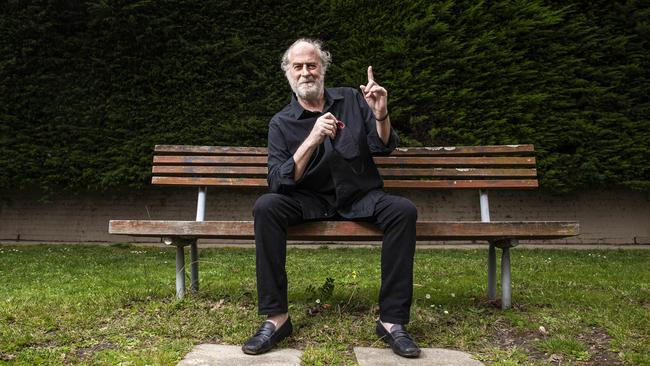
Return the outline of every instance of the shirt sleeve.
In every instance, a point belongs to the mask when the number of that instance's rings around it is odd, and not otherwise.
[[[296,183],[294,179],[295,169],[295,162],[292,154],[286,146],[286,141],[279,127],[277,121],[272,120],[269,125],[268,140],[268,172],[267,181],[270,191],[276,193],[285,193],[290,191],[295,187]]]
[[[375,117],[367,103],[360,93],[355,90],[355,96],[360,107],[363,120],[364,120],[365,128],[367,136],[367,143],[372,154],[375,155],[388,155],[399,145],[399,137],[391,126],[389,140],[387,144],[382,141],[377,132],[376,123],[377,123]]]

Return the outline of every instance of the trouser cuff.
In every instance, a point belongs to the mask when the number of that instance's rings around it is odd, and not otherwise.
[[[381,315],[379,317],[382,322],[386,322],[390,323],[397,324],[405,325],[409,323],[409,319],[407,318],[401,318],[389,316]]]

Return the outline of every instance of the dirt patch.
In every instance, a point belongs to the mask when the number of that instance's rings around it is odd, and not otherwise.
[[[103,340],[98,343],[90,347],[82,348],[78,348],[73,351],[73,355],[80,359],[85,359],[102,350],[108,349],[112,349],[116,348],[116,344]]]
[[[14,360],[16,356],[12,354],[8,353],[0,352],[0,361],[10,361]]]
[[[596,327],[590,327],[578,336],[578,339],[588,346],[588,351],[592,357],[587,363],[580,363],[584,365],[622,365],[624,364],[615,353],[611,352],[609,347],[612,339],[603,328]]]
[[[498,321],[494,325],[495,330],[491,337],[491,343],[501,349],[511,349],[515,347],[525,351],[529,355],[531,359],[548,361],[550,356],[539,350],[535,347],[535,343],[543,339],[543,335],[535,332],[528,332],[519,330],[511,327],[504,321]]]
[[[610,366],[625,365],[615,353],[611,352],[609,346],[612,339],[603,328],[596,327],[587,327],[577,338],[587,346],[590,355],[590,359],[586,361],[578,361],[564,355],[558,354],[549,354],[538,349],[536,345],[542,340],[546,339],[550,335],[535,331],[517,329],[510,327],[505,321],[501,321],[494,325],[495,330],[491,336],[491,343],[495,346],[502,349],[511,349],[515,347],[524,351],[532,361],[541,361],[553,365]]]
[[[473,300],[474,306],[487,309],[501,309],[502,303],[501,299],[489,300],[485,298],[480,297],[478,298],[474,298]],[[510,305],[512,310],[520,312],[524,312],[528,310],[526,304],[514,303]],[[536,304],[535,307],[538,308],[547,308],[553,306],[550,304]]]

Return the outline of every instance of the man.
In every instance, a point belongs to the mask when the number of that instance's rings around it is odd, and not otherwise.
[[[381,285],[379,297],[380,314],[376,327],[376,333],[391,345],[394,352],[405,357],[417,357],[421,351],[403,326],[408,323],[412,296],[412,273],[415,239],[416,208],[409,200],[382,192],[383,183],[372,158],[373,155],[387,155],[397,146],[398,137],[391,127],[387,103],[387,91],[374,81],[372,68],[368,67],[368,83],[361,86],[361,93],[351,88],[324,88],[324,77],[331,60],[330,54],[323,50],[320,41],[300,38],[288,48],[282,59],[282,66],[293,92],[291,102],[270,120],[268,138],[268,183],[271,191],[258,199],[253,210],[256,247],[256,266],[259,314],[268,317],[258,330],[241,348],[248,354],[259,354],[270,350],[275,344],[291,334],[293,329],[288,313],[287,294],[287,277],[285,272],[287,227],[309,220],[363,220],[375,223],[384,233],[381,257]]]

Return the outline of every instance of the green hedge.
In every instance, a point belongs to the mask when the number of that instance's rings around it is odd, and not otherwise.
[[[303,1],[92,1],[84,3],[73,1],[10,1],[0,5],[0,191],[40,188],[47,193],[147,186],[153,144],[265,145],[267,120],[289,100],[289,88],[278,66],[282,52],[299,35],[324,39],[335,60],[328,74],[327,85],[357,86],[365,81],[367,65],[373,64],[377,80],[389,89],[391,113],[395,127],[408,145],[461,145],[535,143],[542,187],[553,192],[569,192],[577,189],[621,186],[650,190],[649,56],[650,11],[642,1],[423,1],[395,2],[373,1],[322,1],[317,4]]]

